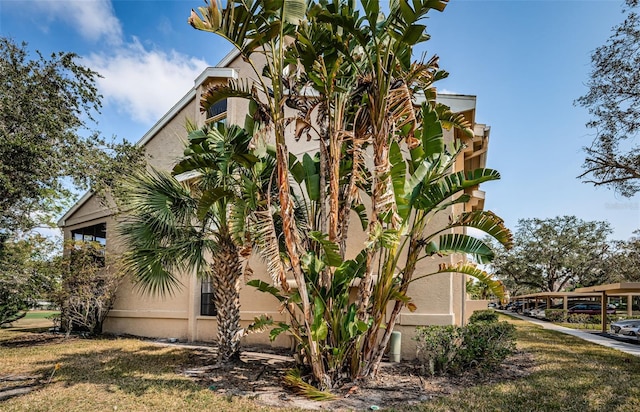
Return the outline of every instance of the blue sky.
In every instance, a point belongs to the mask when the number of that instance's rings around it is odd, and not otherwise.
[[[442,91],[477,95],[477,121],[492,126],[488,166],[500,171],[503,179],[483,186],[487,194],[486,208],[496,211],[512,229],[520,218],[546,218],[561,215],[575,215],[584,220],[608,220],[614,229],[613,239],[627,239],[640,225],[640,196],[627,199],[606,188],[596,188],[578,180],[584,155],[581,149],[592,141],[594,132],[583,125],[589,120],[587,111],[573,105],[573,101],[586,92],[591,51],[606,41],[614,25],[622,20],[621,1],[590,0],[558,1],[546,0],[526,1],[452,0],[443,13],[434,12],[426,22],[432,39],[416,50],[416,56],[439,54],[441,66],[450,72],[450,77],[438,85]],[[190,10],[203,4],[197,0],[166,1],[140,0],[54,0],[44,1],[0,0],[0,33],[48,54],[55,51],[72,51],[81,56],[85,64],[102,74],[99,87],[104,99],[104,107],[96,128],[104,135],[136,141],[176,102],[192,87],[194,78],[208,65],[214,65],[231,49],[223,40],[211,34],[195,31],[186,22]]]

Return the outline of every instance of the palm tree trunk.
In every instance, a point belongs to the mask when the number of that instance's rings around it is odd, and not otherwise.
[[[217,335],[219,348],[217,363],[227,363],[239,359],[240,340],[242,333],[240,326],[240,306],[239,295],[241,272],[241,267],[237,247],[228,235],[222,235],[219,240],[220,250],[213,257],[212,261],[214,296],[217,311],[218,331]]]

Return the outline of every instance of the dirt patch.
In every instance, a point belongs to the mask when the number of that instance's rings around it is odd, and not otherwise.
[[[377,379],[364,383],[345,385],[332,391],[337,396],[336,400],[316,402],[297,395],[282,386],[282,380],[287,371],[295,366],[293,361],[285,352],[277,353],[271,349],[269,354],[259,348],[243,351],[240,362],[223,368],[208,366],[204,363],[200,366],[196,365],[199,361],[210,362],[211,351],[196,347],[193,360],[194,364],[181,372],[222,396],[243,396],[254,400],[263,405],[314,410],[367,410],[417,404],[453,394],[463,389],[483,384],[488,384],[521,378],[531,373],[533,363],[529,355],[519,352],[507,359],[498,371],[483,376],[472,372],[456,377],[426,377],[420,375],[418,365],[412,362],[392,363],[383,363]]]

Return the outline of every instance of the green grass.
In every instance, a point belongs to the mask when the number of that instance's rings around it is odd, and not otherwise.
[[[29,311],[23,319],[27,320],[30,319],[46,319],[54,315],[56,315],[60,313],[59,311],[54,311],[36,310],[32,310],[34,311]]]
[[[18,339],[28,333],[23,330],[0,330],[0,375],[33,375],[41,377],[45,382],[59,364],[50,383],[35,391],[0,403],[0,410],[9,412],[18,411],[154,411],[159,410],[192,411],[271,411],[276,409],[261,406],[246,398],[222,396],[180,374],[179,370],[184,369],[194,361],[192,349],[159,346],[135,339],[72,339],[25,346],[7,347],[7,341]],[[531,372],[528,376],[509,381],[472,387],[457,393],[402,410],[421,411],[581,411],[640,411],[640,359],[611,349],[592,344],[570,336],[547,330],[525,321],[510,319],[516,325],[518,333],[518,349],[527,353],[532,360]]]
[[[495,384],[477,386],[412,410],[431,411],[564,411],[570,412],[605,411],[640,411],[640,358],[587,342],[577,338],[545,329],[525,321],[510,319],[518,328],[518,349],[532,355],[534,364],[533,371],[529,376],[511,381]]]
[[[18,347],[0,346],[0,375],[38,376],[45,383],[52,374],[51,382],[26,395],[12,398],[0,403],[2,412],[33,411],[69,412],[78,411],[234,411],[274,410],[266,407],[262,408],[251,401],[243,398],[217,395],[206,387],[198,384],[177,371],[192,362],[192,349],[165,347],[134,339],[73,339],[66,341],[60,338],[53,342]],[[28,332],[13,330],[0,330],[0,344],[24,337]]]
[[[15,329],[22,329],[24,330],[28,329],[33,330],[40,329],[44,331],[54,326],[53,320],[50,318],[54,315],[58,314],[60,311],[29,311],[25,316],[17,321],[12,323],[11,327]]]

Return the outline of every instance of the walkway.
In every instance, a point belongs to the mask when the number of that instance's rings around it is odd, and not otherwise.
[[[547,329],[557,331],[566,334],[571,335],[592,343],[611,348],[636,356],[640,356],[640,344],[620,341],[613,338],[608,338],[599,334],[599,332],[591,332],[573,329],[557,325],[550,322],[540,320],[508,311],[498,310],[500,313],[533,323]]]

